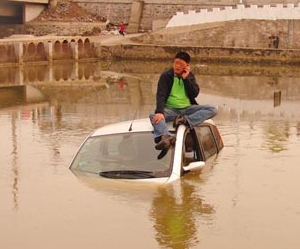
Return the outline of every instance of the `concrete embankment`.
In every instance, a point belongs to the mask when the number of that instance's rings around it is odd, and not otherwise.
[[[275,64],[300,65],[300,49],[285,49],[263,48],[249,48],[227,47],[202,46],[182,45],[171,45],[143,43],[138,41],[142,35],[139,35],[130,35],[126,37],[119,36],[111,37],[103,37],[95,40],[95,42],[100,44],[101,49],[100,58],[102,59],[115,60],[157,60],[172,59],[177,51],[184,50],[190,53],[194,61],[201,62],[228,63],[242,63],[265,64]]]

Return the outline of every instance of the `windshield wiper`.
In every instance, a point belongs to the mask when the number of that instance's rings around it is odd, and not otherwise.
[[[149,171],[145,171],[127,170],[119,170],[117,171],[108,171],[100,172],[99,175],[103,177],[117,179],[133,179],[150,178],[154,178],[153,173]]]

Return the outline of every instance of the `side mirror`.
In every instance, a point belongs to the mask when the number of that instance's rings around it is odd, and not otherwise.
[[[205,165],[205,162],[203,161],[194,161],[196,162],[192,162],[188,165],[182,168],[186,171],[190,171],[202,169]]]

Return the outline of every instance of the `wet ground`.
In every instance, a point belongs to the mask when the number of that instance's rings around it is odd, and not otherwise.
[[[161,71],[169,66],[168,62],[131,62],[95,63],[36,65],[19,68],[0,68],[0,133],[1,139],[0,176],[0,247],[6,249],[27,248],[199,248],[250,249],[254,248],[295,249],[299,247],[298,233],[300,224],[299,178],[300,114],[300,76],[296,67],[262,67],[258,66],[244,67],[237,65],[212,65],[196,64],[192,65],[201,88],[201,93],[198,99],[200,104],[209,103],[218,107],[219,113],[215,120],[224,139],[225,148],[217,158],[208,162],[205,172],[189,175],[167,186],[140,185],[76,177],[67,167],[84,138],[96,128],[105,124],[131,119],[137,110],[137,118],[147,117],[149,112],[154,108],[156,83]]]

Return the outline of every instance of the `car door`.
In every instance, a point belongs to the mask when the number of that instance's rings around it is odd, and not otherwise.
[[[203,161],[203,157],[201,149],[197,135],[194,129],[191,130],[187,128],[184,135],[182,155],[182,164],[183,166],[187,166],[189,163],[197,161]]]
[[[215,155],[219,153],[219,151],[224,147],[223,142],[219,133],[215,126],[209,123],[202,123],[201,125],[194,128],[198,142],[200,146],[201,154],[203,161],[205,161],[210,157]]]

